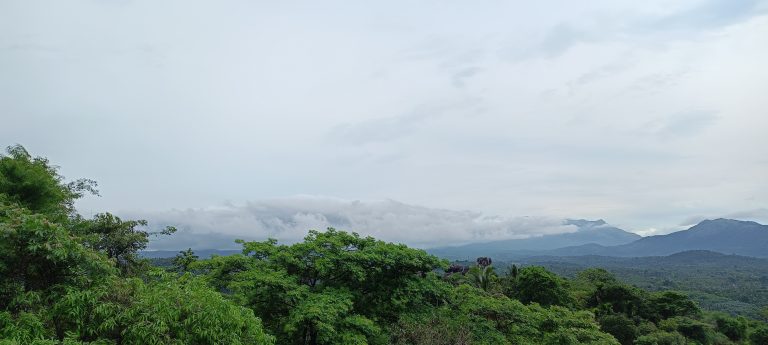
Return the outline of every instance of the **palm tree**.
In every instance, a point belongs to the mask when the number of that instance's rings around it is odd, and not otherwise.
[[[485,291],[489,291],[492,285],[492,283],[496,275],[493,268],[491,259],[487,257],[481,257],[476,260],[478,265],[472,268],[469,273],[471,277],[471,279],[475,286]]]

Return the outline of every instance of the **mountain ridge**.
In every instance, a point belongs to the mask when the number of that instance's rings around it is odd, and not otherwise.
[[[526,253],[533,254],[537,252],[556,249],[569,246],[597,243],[604,245],[616,245],[629,243],[642,238],[641,236],[607,224],[604,220],[569,219],[564,221],[562,225],[572,225],[578,228],[573,232],[539,236],[522,239],[514,239],[489,242],[473,243],[457,246],[432,248],[426,250],[431,254],[450,259],[470,259],[481,256],[489,256],[502,259]]]
[[[594,255],[625,257],[663,256],[685,251],[698,250],[706,250],[726,254],[734,254],[753,257],[768,257],[768,225],[763,225],[756,222],[719,218],[711,220],[705,220],[687,229],[664,235],[659,235],[644,237],[633,242],[616,246],[607,246],[596,244],[589,244],[559,248],[547,252],[546,255],[565,256]]]
[[[756,222],[722,218],[704,220],[687,229],[667,234],[642,237],[611,226],[602,220],[590,221],[581,219],[577,220],[569,220],[563,223],[579,227],[574,232],[516,240],[508,240],[485,243],[476,243],[453,247],[432,248],[427,251],[434,255],[453,260],[470,260],[476,257],[487,256],[500,260],[510,260],[516,258],[538,256],[576,256],[593,255],[617,257],[632,257],[665,256],[687,251],[703,250],[726,254],[734,254],[751,257],[768,258],[768,226]]]

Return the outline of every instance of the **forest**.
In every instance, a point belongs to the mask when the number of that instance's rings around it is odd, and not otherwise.
[[[287,245],[271,239],[241,243],[241,254],[200,259],[190,250],[180,252],[168,267],[156,267],[138,255],[154,236],[173,236],[174,227],[150,231],[145,220],[126,220],[107,212],[84,218],[75,208],[76,199],[98,193],[96,181],[85,179],[67,181],[45,157],[35,157],[19,145],[8,148],[0,158],[0,345],[107,344],[579,344],[753,344],[768,345],[768,325],[763,320],[704,310],[685,293],[669,290],[651,291],[623,282],[604,269],[592,268],[574,272],[568,279],[537,265],[512,266],[496,271],[492,258],[482,257],[467,265],[453,264],[418,249],[330,228],[322,231],[310,230],[303,242]]]
[[[579,272],[591,267],[605,268],[622,281],[650,291],[673,290],[686,293],[703,309],[724,312],[735,315],[741,315],[764,320],[768,320],[765,309],[768,304],[768,259],[722,254],[709,251],[685,251],[670,256],[625,258],[597,256],[547,257],[532,257],[519,260],[518,264],[542,266],[558,274],[568,277],[575,277]]]

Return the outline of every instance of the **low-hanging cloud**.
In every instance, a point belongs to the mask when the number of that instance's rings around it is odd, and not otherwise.
[[[254,201],[241,205],[229,205],[198,209],[177,210],[130,215],[148,219],[153,226],[174,225],[181,230],[172,237],[154,240],[150,248],[159,250],[191,247],[202,248],[235,248],[233,239],[260,240],[275,238],[284,243],[296,242],[306,236],[309,229],[325,230],[328,226],[375,237],[386,241],[401,242],[417,247],[421,247],[527,237],[576,231],[576,226],[565,225],[562,218],[550,217],[510,217],[485,215],[479,212],[450,210],[411,205],[391,200],[364,201],[310,196],[295,197]]]

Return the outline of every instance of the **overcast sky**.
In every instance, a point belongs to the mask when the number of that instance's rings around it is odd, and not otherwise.
[[[574,230],[560,225],[563,218],[602,218],[611,224],[645,235],[673,231],[702,219],[726,216],[768,223],[768,2],[755,0],[605,1],[164,1],[99,0],[74,1],[0,0],[0,145],[22,144],[33,154],[49,157],[67,178],[88,177],[99,181],[102,197],[82,200],[78,205],[85,214],[104,211],[178,225],[183,230],[177,241],[204,241],[235,236],[262,239],[268,236],[291,242],[304,236],[307,228],[337,227],[420,246],[515,237]]]

